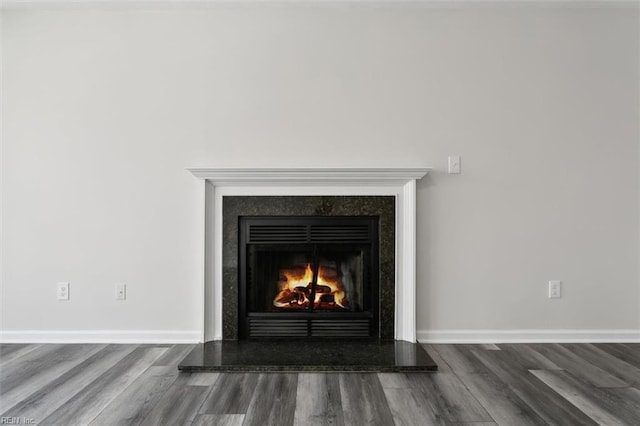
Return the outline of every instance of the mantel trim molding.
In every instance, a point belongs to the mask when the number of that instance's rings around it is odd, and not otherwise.
[[[289,169],[275,168],[271,169],[219,168],[189,168],[188,171],[198,178],[218,182],[231,182],[238,181],[242,182],[261,181],[279,182],[284,181],[316,181],[320,180],[333,181],[376,181],[417,180],[423,178],[431,168],[325,168]]]

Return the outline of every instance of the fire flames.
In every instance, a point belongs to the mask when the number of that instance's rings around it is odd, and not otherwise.
[[[283,278],[279,283],[279,292],[273,300],[273,305],[278,308],[300,310],[309,309],[312,289],[313,272],[311,264],[307,264],[303,273],[300,268],[294,269],[287,269],[280,271]],[[346,296],[344,287],[337,277],[333,277],[321,266],[319,266],[313,309],[348,309],[348,303]]]

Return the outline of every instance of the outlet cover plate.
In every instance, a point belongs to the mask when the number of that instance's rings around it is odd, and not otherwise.
[[[69,299],[69,282],[58,282],[57,285],[57,300],[62,301],[70,300]]]

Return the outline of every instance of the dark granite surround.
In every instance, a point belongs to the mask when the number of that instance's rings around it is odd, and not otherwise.
[[[391,196],[224,196],[223,204],[223,340],[238,340],[238,225],[240,216],[343,216],[348,215],[379,216],[380,220],[380,339],[385,340],[394,340],[395,282],[395,197]]]
[[[362,371],[385,372],[436,372],[437,367],[433,360],[419,344],[402,341],[350,341],[315,340],[299,341],[270,341],[241,340],[237,341],[214,341],[197,345],[179,365],[178,370],[186,372],[240,371],[247,372],[309,371],[322,372],[351,372]]]

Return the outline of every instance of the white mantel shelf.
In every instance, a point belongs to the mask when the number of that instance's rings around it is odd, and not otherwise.
[[[190,168],[188,169],[196,178],[218,182],[245,182],[266,181],[271,182],[294,181],[347,181],[351,182],[366,181],[380,181],[417,180],[423,178],[431,168],[307,168],[303,169],[263,168],[256,169],[240,168]]]
[[[396,200],[396,248],[395,339],[416,342],[416,195],[417,181],[423,178],[431,168],[418,168],[304,168],[192,168],[186,169],[203,183],[196,220],[200,225],[201,244],[204,249],[199,261],[204,302],[201,306],[201,317],[204,324],[201,336],[201,341],[222,340],[222,288],[223,284],[222,261],[223,234],[222,229],[223,200],[225,196],[267,196],[271,195],[310,196],[328,196],[373,195],[394,196]]]

